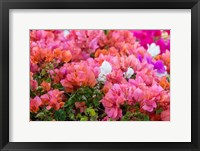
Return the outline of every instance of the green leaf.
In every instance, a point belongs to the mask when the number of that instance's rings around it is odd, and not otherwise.
[[[36,118],[43,119],[44,119],[45,115],[43,112],[41,112],[37,114],[36,117]]]
[[[145,115],[144,116],[144,121],[149,121],[149,116]]]
[[[41,74],[43,76],[47,73],[45,69],[42,69]]]
[[[60,109],[61,110],[57,110],[54,115],[55,120],[60,121],[65,121],[66,119],[66,114],[64,110]]]
[[[79,112],[76,116],[77,119],[82,117],[80,113]]]
[[[122,118],[122,121],[129,121],[132,115],[131,116],[131,112],[127,112]]]
[[[90,56],[92,58],[96,57],[95,56],[95,53],[91,53]]]
[[[45,121],[53,121],[53,118],[50,116],[49,116],[45,118]]]
[[[95,116],[94,116],[90,118],[90,121],[97,121],[97,117]]]
[[[130,118],[126,116],[123,116],[122,119],[122,121],[129,121]]]
[[[37,91],[42,91],[44,89],[40,86],[38,86],[37,89]]]
[[[108,35],[109,30],[104,30],[105,35]]]
[[[57,89],[61,91],[65,89],[64,88],[61,84],[54,84],[53,87],[55,89]]]
[[[96,107],[100,105],[99,99],[95,98],[93,101],[94,106]]]
[[[109,118],[109,121],[113,121],[113,119],[111,118]]]
[[[70,113],[69,116],[70,119],[73,120],[75,119],[75,115],[72,113]]]
[[[167,79],[169,83],[170,81],[170,76],[168,74]]]
[[[88,117],[86,116],[82,116],[80,120],[81,121],[88,121]]]
[[[140,103],[137,102],[134,107],[135,109],[139,109],[140,107]]]
[[[86,110],[87,114],[88,112],[90,116],[95,116],[96,114],[95,110],[91,108],[87,108]]]
[[[51,63],[48,64],[49,69],[54,69],[54,65]]]
[[[46,81],[46,82],[50,83],[51,82],[51,78],[47,78]]]
[[[158,109],[157,108],[156,113],[157,115],[161,113],[163,110],[162,108]]]
[[[72,105],[73,107],[74,105],[77,100],[76,95],[74,93],[68,100],[65,104],[64,107],[67,107]]]
[[[131,79],[135,79],[136,77],[136,73],[134,73],[131,77]]]
[[[37,95],[31,90],[30,91],[30,97],[33,98]]]

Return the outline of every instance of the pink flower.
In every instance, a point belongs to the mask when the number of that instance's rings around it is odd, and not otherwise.
[[[62,66],[64,67],[62,67],[59,69],[50,70],[49,72],[52,78],[54,83],[60,83],[61,80],[64,79],[67,73],[66,67]]]
[[[57,89],[55,89],[50,91],[46,94],[48,95],[43,95],[41,96],[43,103],[48,105],[46,108],[49,110],[52,108],[56,110],[59,110],[62,106],[63,108],[64,102],[64,97],[63,95],[64,91],[60,91]]]
[[[76,89],[82,86],[88,86],[93,87],[95,86],[97,82],[95,78],[95,74],[92,72],[92,68],[85,62],[78,62],[76,63],[66,64],[66,68],[68,73],[65,78],[66,79],[61,80],[60,82],[63,86],[67,92],[71,92]]]
[[[34,73],[39,71],[39,68],[37,64],[30,63],[30,70],[33,74]]]
[[[170,121],[170,110],[169,109],[164,111],[161,113],[161,120],[164,121]]]
[[[32,91],[35,91],[36,90],[38,86],[38,82],[35,80],[30,80],[30,87]]]
[[[125,96],[122,89],[123,89],[121,85],[117,84],[114,84],[111,89],[107,92],[105,96],[101,101],[105,108],[105,111],[110,118],[117,120],[122,117],[122,110],[120,109],[120,105],[123,105],[125,101]]]
[[[154,93],[154,96],[156,96],[160,94],[162,94],[160,93],[164,90],[160,85],[154,84],[150,87],[149,91],[150,90],[153,95]]]
[[[145,110],[149,112],[152,112],[154,108],[158,107],[157,106],[155,101],[153,100],[147,100],[143,101],[144,104],[142,108]]]
[[[137,102],[139,102],[143,99],[144,95],[144,92],[139,88],[137,88],[134,92],[133,94],[134,98]]]
[[[125,78],[124,77],[123,72],[120,70],[115,70],[113,71],[109,74],[107,76],[107,81],[114,83],[112,84],[117,83],[126,83],[127,82]]]
[[[161,53],[165,53],[167,49],[169,52],[170,50],[170,40],[165,40],[161,39],[157,41],[156,44],[160,47]]]
[[[158,79],[157,75],[156,77],[156,72],[157,71],[153,70],[153,65],[151,64],[149,64],[145,61],[141,63],[141,67],[137,73],[137,77],[141,77],[146,85],[148,86],[152,85],[154,81]]]
[[[48,92],[51,88],[51,84],[45,81],[44,80],[41,84],[42,87],[44,91]]]
[[[75,102],[75,107],[80,110],[80,113],[83,113],[87,107],[85,104],[85,102]]]
[[[90,56],[90,54],[94,53],[96,49],[100,48],[99,47],[98,43],[105,35],[103,31],[104,30],[70,30],[70,32],[67,37],[68,40],[66,46],[68,51],[69,50],[71,52],[72,56],[72,60],[75,61],[85,60],[89,58]]]
[[[109,121],[111,119],[107,116],[103,118],[102,121]]]
[[[154,39],[158,39],[160,38],[162,33],[161,30],[135,30],[133,31],[132,31],[134,36],[139,40],[141,45],[146,49],[147,49],[148,44],[150,44],[154,42]]]
[[[37,113],[41,104],[42,104],[41,100],[37,95],[35,98],[30,100],[30,112],[35,113]]]
[[[109,41],[108,41],[110,46],[113,46],[120,50],[121,49],[122,49],[125,43],[132,44],[136,43],[135,42],[135,37],[133,37],[131,32],[127,30],[111,30],[110,32],[109,30],[108,37]]]
[[[122,117],[122,110],[119,108],[115,106],[116,107],[110,108],[106,108],[105,111],[107,113],[108,117],[111,117],[112,119],[116,119],[116,120]]]
[[[107,80],[104,84],[104,88],[103,86],[102,90],[104,93],[105,95],[109,90],[110,88],[111,90],[112,84],[112,83],[108,81]]]
[[[69,98],[67,93],[72,94],[81,87],[89,86],[93,89],[97,88],[103,93],[99,108],[104,109],[104,113],[98,109],[94,108],[99,115],[98,120],[121,120],[124,115],[128,112],[140,112],[149,116],[151,120],[170,120],[170,81],[167,76],[170,75],[170,30],[84,30],[30,30],[30,88],[32,92],[38,96],[30,99],[30,113],[37,113],[41,109],[56,110],[63,109],[64,104]],[[79,110],[83,113],[86,107],[85,103],[76,101],[74,110]],[[155,114],[155,109],[162,109],[162,114]],[[164,85],[160,74],[166,75]],[[65,91],[59,91],[56,87],[61,85]],[[43,91],[38,91],[38,83],[43,89]],[[131,120],[137,120],[136,117],[131,117]],[[45,69],[45,75],[40,73]],[[45,82],[48,78],[51,82]],[[135,107],[139,104],[139,110]],[[168,81],[168,87],[165,86]],[[95,95],[91,97],[97,97]]]
[[[49,103],[50,98],[48,94],[44,94],[40,97],[42,101],[43,106],[44,105],[48,105]]]

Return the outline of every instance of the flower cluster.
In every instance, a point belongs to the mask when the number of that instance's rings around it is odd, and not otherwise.
[[[30,120],[35,121],[51,121],[55,120],[66,121],[170,121],[170,30],[30,30]]]

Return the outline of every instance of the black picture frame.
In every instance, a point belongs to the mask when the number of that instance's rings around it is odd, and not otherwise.
[[[9,151],[42,150],[72,150],[76,151],[83,150],[94,150],[98,151],[103,150],[131,150],[138,151],[136,150],[145,151],[158,150],[169,151],[167,150],[174,151],[200,151],[200,93],[198,93],[200,82],[199,78],[200,72],[200,4],[199,0],[94,0],[96,1],[88,0],[19,0],[0,0],[0,70],[0,147],[2,151]],[[143,142],[131,143],[125,142],[121,143],[111,142],[102,142],[86,143],[78,142],[68,143],[70,142],[63,143],[59,142],[49,143],[46,142],[42,143],[36,142],[32,143],[28,142],[9,142],[9,9],[191,9],[191,48],[192,58],[191,67],[192,71],[191,73],[192,81],[191,79],[192,106],[191,113],[192,117],[191,128],[192,128],[191,133],[192,138],[190,142]]]

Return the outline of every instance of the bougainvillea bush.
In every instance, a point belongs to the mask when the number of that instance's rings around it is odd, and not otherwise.
[[[34,121],[170,121],[170,30],[30,30],[30,120]]]

